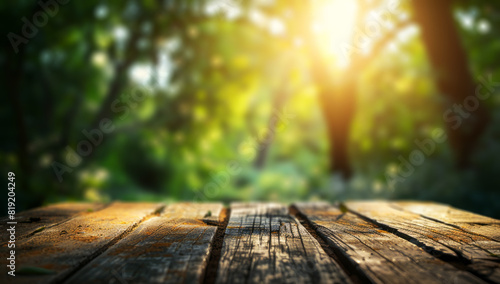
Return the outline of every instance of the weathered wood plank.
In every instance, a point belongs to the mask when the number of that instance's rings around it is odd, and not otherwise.
[[[162,208],[162,204],[138,203],[114,203],[102,210],[77,216],[61,224],[43,230],[16,243],[16,277],[12,277],[5,274],[0,275],[0,283],[49,283],[61,280],[100,253],[104,249],[118,239],[126,232],[131,229],[147,216]],[[55,273],[48,275],[18,275],[21,267],[34,267],[47,269]],[[8,248],[4,245],[1,249],[0,255],[7,255]]]
[[[482,235],[500,242],[500,220],[495,219],[455,208],[447,205],[428,202],[392,202],[391,205],[393,205],[400,209],[412,212],[438,221],[452,226],[456,226],[464,230],[477,234]]]
[[[60,204],[55,204],[17,213],[13,221],[17,222],[16,226],[16,239],[19,240],[34,232],[36,230],[42,228],[48,228],[65,221],[77,215],[95,211],[104,208],[105,204],[91,203],[64,203]],[[8,226],[7,222],[12,221],[5,217],[0,219],[0,231],[4,233]],[[8,240],[8,234],[0,234],[0,244],[5,244]]]
[[[374,283],[455,283],[459,280],[470,283],[484,283],[482,280],[467,272],[460,270],[449,264],[434,257],[414,244],[402,239],[372,223],[366,221],[351,213],[326,203],[299,203],[294,205],[309,222],[316,231],[334,250],[350,269],[354,270],[360,277]]]
[[[231,204],[231,213],[228,225],[226,229],[217,276],[216,283],[349,283],[350,281],[341,269],[323,250],[320,245],[294,217],[290,215],[286,207],[276,204],[238,204]]]
[[[500,242],[494,241],[488,238],[468,232],[456,227],[443,224],[432,220],[411,212],[399,210],[390,205],[390,202],[351,202],[345,203],[348,209],[380,225],[385,226],[389,230],[394,230],[400,237],[416,243],[436,256],[442,259],[465,266],[465,269],[484,279],[495,282],[500,283],[500,264],[498,255],[500,255]]]
[[[218,227],[205,224],[202,219],[209,218],[217,222],[223,208],[222,204],[215,203],[199,204],[186,203],[167,206],[161,216],[153,217],[140,224],[137,228],[71,277],[66,283],[199,283],[203,277],[209,256],[212,240]]]

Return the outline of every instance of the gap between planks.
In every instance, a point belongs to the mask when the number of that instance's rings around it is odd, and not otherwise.
[[[296,217],[309,233],[320,245],[322,250],[336,263],[337,263],[353,283],[367,283],[372,282],[359,270],[352,266],[352,260],[340,251],[341,249],[330,244],[324,238],[318,231],[318,227],[312,225],[307,217],[293,205],[287,208],[288,215]],[[215,283],[221,259],[221,253],[227,226],[231,215],[231,209],[224,208],[221,213],[217,221],[199,219],[208,225],[217,226],[215,236],[210,244],[209,255],[209,260],[206,265],[204,276],[200,282],[206,284],[211,284]],[[89,263],[121,240],[125,238],[139,226],[149,219],[158,216],[165,210],[166,206],[164,204],[154,212],[144,217],[117,236],[108,243],[87,257],[76,267],[70,272],[63,277],[54,279],[54,283],[61,283],[67,281]],[[407,235],[390,226],[362,214],[351,208],[347,202],[347,210],[365,221],[374,225],[414,245],[419,246],[413,237]],[[482,277],[466,267],[467,263],[457,257],[447,258],[448,255],[441,256],[433,254],[427,250],[425,244],[420,244],[420,248],[426,252],[439,259],[454,266],[458,269],[472,273],[479,277],[484,281],[492,283],[489,279]],[[458,227],[454,224],[448,224],[438,219],[428,217],[422,214],[415,213],[428,220],[468,232],[469,233],[478,234]],[[50,227],[59,225],[72,219],[73,217],[55,224]],[[386,203],[392,206],[393,203]],[[99,208],[100,211],[105,208]]]
[[[358,272],[365,275],[370,283],[396,283],[404,281],[408,283],[419,283],[424,282],[441,283],[446,282],[450,279],[460,279],[477,283],[485,282],[466,271],[455,268],[450,264],[439,259],[418,247],[415,243],[407,240],[401,241],[400,237],[394,234],[395,230],[382,227],[370,220],[366,220],[348,210],[346,206],[341,204],[336,206],[326,203],[299,203],[294,205],[300,211],[315,230],[334,250],[338,251],[340,255],[344,255],[347,263]]]
[[[218,220],[213,220],[209,218],[200,218],[199,220],[210,226],[217,226],[215,234],[209,245],[209,259],[204,265],[203,269],[204,273],[200,279],[199,277],[200,283],[209,284],[216,283],[221,261],[221,256],[223,245],[224,245],[226,229],[231,215],[231,208],[225,208],[220,211]],[[75,270],[70,274],[63,278],[60,282],[66,281],[68,283],[76,281],[85,275],[89,275],[92,269],[90,265],[95,266],[96,262],[93,260],[97,260],[117,249],[128,237],[133,235],[134,230],[138,227],[142,227],[153,215],[152,216],[136,224],[130,231],[116,239],[115,241],[104,248],[99,252],[101,253],[95,255],[86,262],[81,264],[79,268]],[[331,251],[325,251],[327,245],[319,239],[313,232],[309,230],[311,241],[315,241],[318,242],[325,254],[335,263],[342,265],[338,259],[332,257]],[[353,283],[363,283],[358,280],[358,276],[346,271],[342,270],[348,276]],[[293,219],[293,217],[297,215],[292,212],[291,207],[282,207],[286,210],[285,215]],[[166,209],[162,208],[163,214],[155,214],[159,217],[171,209],[168,205]],[[307,238],[307,236],[302,236]]]
[[[217,273],[216,283],[336,283],[352,283],[351,279],[335,259],[331,258],[320,244],[290,211],[288,206],[275,203],[235,203],[231,204],[231,214],[223,244],[219,269]]]
[[[139,223],[161,211],[164,206],[163,204],[139,203],[132,205],[119,202],[115,202],[96,211],[70,216],[65,212],[67,220],[59,220],[58,224],[46,228],[19,241],[15,246],[21,250],[16,251],[16,257],[19,261],[17,270],[31,267],[49,269],[48,273],[34,273],[27,272],[22,275],[16,271],[16,276],[11,283],[61,283],[70,275],[75,273],[87,263],[99,255],[134,229]],[[0,278],[0,284],[7,281],[7,274],[2,274]],[[110,226],[101,230],[100,225],[103,221]],[[34,225],[33,223],[26,223],[28,227]],[[48,223],[54,218],[47,218]],[[2,250],[6,249],[5,245]]]
[[[224,208],[221,212],[217,229],[216,233],[210,248],[210,257],[206,269],[205,276],[202,281],[203,284],[214,284],[216,280],[218,270],[221,257],[221,253],[226,230],[229,220],[231,211],[230,208]]]
[[[492,241],[500,242],[500,220],[498,220],[466,211],[450,207],[449,205],[435,203],[409,202],[399,201],[401,202],[391,202],[390,206],[395,209],[412,213],[417,214],[424,218],[455,228],[474,235],[484,237]]]
[[[419,247],[423,251],[436,258],[453,266],[457,269],[462,271],[471,273],[478,278],[488,283],[499,283],[499,265],[494,263],[499,260],[493,257],[490,262],[486,257],[491,253],[480,245],[476,245],[471,237],[471,243],[461,241],[462,234],[465,237],[476,236],[484,239],[483,243],[489,241],[489,245],[495,245],[498,241],[483,235],[469,231],[453,224],[449,224],[443,221],[409,210],[405,210],[404,206],[396,206],[391,202],[370,202],[354,201],[345,203],[345,209],[365,221],[371,223],[396,236]],[[449,209],[459,211],[458,209],[451,208]],[[439,206],[430,204],[426,206]],[[440,228],[436,232],[435,228]],[[487,217],[476,215],[485,218]],[[468,214],[475,215],[468,212]]]
[[[213,220],[199,219],[209,225],[218,226],[214,237],[210,243],[209,250],[209,259],[204,268],[204,277],[199,279],[202,284],[211,284],[216,283],[221,261],[221,255],[228,223],[231,216],[231,208],[223,208],[220,213],[218,220]],[[64,282],[69,283],[81,278],[83,270],[89,270],[89,266],[102,255],[108,254],[109,250],[113,250],[117,248],[117,243],[124,240],[133,233],[136,228],[141,226],[149,219],[156,215],[152,214],[148,218],[144,218],[128,231],[117,238],[107,246],[102,248],[99,252],[90,257],[71,273],[56,283]],[[338,258],[334,257],[331,251],[326,244],[320,240],[311,228],[306,228],[307,232],[312,242],[316,241],[319,245],[321,250],[335,263],[340,266],[342,265]],[[367,281],[359,281],[360,276],[349,271],[344,267],[340,268],[349,278],[354,283],[362,283]],[[286,211],[286,215],[290,218],[297,217],[296,212],[293,212],[292,207],[283,207]],[[159,217],[164,214],[171,207],[162,207],[163,214],[156,214]],[[303,225],[303,220],[296,219]]]
[[[352,266],[350,262],[346,256],[341,253],[335,248],[327,244],[318,234],[312,225],[302,213],[292,204],[289,208],[289,213],[297,218],[300,222],[306,229],[309,233],[321,246],[323,250],[333,261],[337,263],[354,284],[365,283],[370,283],[370,281],[363,273],[359,273],[354,266]]]
[[[93,260],[67,280],[67,283],[106,283],[117,282],[144,283],[199,283],[204,275],[210,255],[210,250],[220,219],[223,206],[218,203],[206,203],[202,204],[186,203],[175,203],[167,206],[160,215],[138,224],[137,228]]]
[[[108,243],[103,246],[85,259],[73,270],[69,273],[59,279],[56,278],[53,282],[58,284],[63,283],[69,279],[89,263],[103,253],[109,248],[116,244],[118,242],[123,239],[129,234],[135,230],[140,224],[156,216],[159,216],[165,209],[167,205],[162,205],[151,213],[143,217],[142,219],[135,223],[119,235],[117,236]]]

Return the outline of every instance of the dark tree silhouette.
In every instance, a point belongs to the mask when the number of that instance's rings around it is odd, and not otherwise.
[[[449,0],[436,1],[430,0],[412,1],[416,20],[421,28],[422,39],[425,45],[430,62],[436,75],[436,83],[441,93],[446,98],[445,109],[455,109],[464,103],[467,97],[475,95],[476,86],[470,71],[467,56],[458,33],[453,16],[452,6],[453,2]],[[470,166],[470,159],[477,142],[490,120],[489,114],[483,103],[479,99],[476,110],[469,113],[460,110],[456,110],[461,117],[455,116],[444,116],[450,144],[455,155],[457,167],[462,168]]]

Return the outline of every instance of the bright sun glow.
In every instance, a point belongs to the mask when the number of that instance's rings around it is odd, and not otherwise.
[[[355,18],[357,6],[355,1],[337,0],[329,0],[325,1],[317,1],[322,3],[314,6],[314,17],[312,25],[312,31],[316,34],[322,50],[328,55],[333,55],[337,58],[339,66],[344,66],[348,64],[348,60],[342,52],[342,47],[351,42],[354,31]]]

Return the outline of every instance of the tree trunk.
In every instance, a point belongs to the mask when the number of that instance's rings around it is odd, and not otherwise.
[[[276,96],[273,101],[273,105],[267,127],[265,130],[265,133],[262,137],[258,136],[258,149],[256,158],[254,162],[254,168],[259,169],[264,168],[268,154],[270,146],[274,139],[277,126],[279,123],[277,114],[283,107],[287,98],[286,91],[282,89],[277,92]]]
[[[342,76],[343,78],[336,83],[335,86],[330,86],[321,90],[319,97],[323,115],[326,123],[328,137],[330,142],[329,157],[329,162],[331,173],[340,173],[344,179],[349,179],[352,174],[352,170],[349,155],[349,143],[350,131],[355,112],[356,92],[356,85],[354,80],[349,76]]]
[[[469,67],[466,54],[458,34],[452,12],[452,0],[419,0],[412,1],[416,20],[421,28],[422,38],[426,48],[430,62],[437,76],[436,83],[441,93],[447,100],[445,108],[451,110],[458,105],[463,105],[466,98],[470,96],[475,96],[475,85]],[[469,114],[459,114],[455,117],[445,118],[450,145],[455,155],[457,167],[463,168],[470,166],[470,157],[480,136],[488,124],[490,119],[489,114],[481,101],[477,99],[478,103],[477,108]]]

